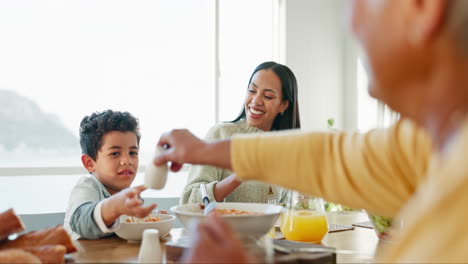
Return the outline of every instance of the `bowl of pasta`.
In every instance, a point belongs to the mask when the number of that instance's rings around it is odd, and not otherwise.
[[[144,218],[139,218],[123,215],[120,218],[120,224],[119,228],[115,231],[116,235],[123,239],[133,242],[141,241],[144,230],[149,229],[155,229],[159,231],[159,236],[162,237],[166,236],[172,228],[177,217],[167,214],[151,214]]]
[[[259,238],[268,233],[274,225],[277,219],[283,210],[283,207],[279,205],[259,203],[227,203],[217,203],[216,205],[215,212],[226,220],[230,224],[240,237],[248,237]],[[197,203],[192,204],[184,204],[171,207],[170,210],[175,214],[182,224],[186,227],[193,221],[201,221],[206,217],[203,213],[203,206]]]

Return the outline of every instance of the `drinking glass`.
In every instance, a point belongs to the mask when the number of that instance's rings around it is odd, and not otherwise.
[[[316,243],[320,243],[328,231],[328,224],[324,207],[324,203],[323,199],[304,194],[294,191],[289,191],[286,207],[286,211],[282,217],[282,222],[280,227],[281,231],[287,240]]]

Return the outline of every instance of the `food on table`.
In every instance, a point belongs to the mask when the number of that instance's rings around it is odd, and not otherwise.
[[[216,213],[220,215],[262,215],[262,213],[255,212],[251,212],[239,210],[233,209],[215,209]]]
[[[10,209],[2,213],[0,213],[0,240],[7,238],[9,235],[17,233],[24,231],[24,226],[22,222],[19,217],[15,214],[13,209]]]
[[[149,216],[144,218],[140,218],[128,217],[126,220],[126,222],[131,223],[135,223],[152,222],[157,222],[162,220],[158,217],[155,217]]]
[[[62,245],[66,247],[66,253],[72,253],[77,251],[77,249],[73,243],[70,237],[62,225],[58,225],[58,226],[37,231],[33,231],[20,236],[14,240],[8,241],[0,245],[0,249],[11,248],[19,248],[32,247],[46,245]]]
[[[6,238],[0,242],[0,263],[65,263],[65,254],[75,252],[77,250],[70,237],[62,225],[51,228],[26,233],[13,240],[6,239],[9,235],[20,232],[24,230],[24,226],[18,216],[10,209],[0,215],[0,235]]]
[[[234,209],[217,209],[213,210],[218,214],[221,215],[261,215],[264,213],[252,212],[245,211]],[[205,205],[200,203],[199,205],[201,210],[204,210]]]

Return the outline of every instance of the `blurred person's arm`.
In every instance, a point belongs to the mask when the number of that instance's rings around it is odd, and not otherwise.
[[[432,151],[429,137],[424,132],[408,121],[401,121],[387,129],[374,130],[365,134],[353,133],[327,133],[277,132],[259,136],[235,136],[230,144],[232,166],[238,177],[243,180],[258,180],[316,195],[337,203],[345,204],[354,208],[364,208],[381,215],[394,216],[415,191],[419,182],[426,172],[431,156]],[[223,148],[224,141],[211,148]],[[218,163],[223,164],[221,159]]]
[[[468,138],[468,118],[463,129],[453,140],[451,147],[443,153],[437,153],[432,161],[425,181],[418,189],[417,193],[408,203],[399,215],[402,220],[402,231],[394,237],[394,243],[380,251],[377,262],[388,263],[468,263],[468,246],[468,227],[466,223],[468,213],[465,209],[468,202],[468,166],[467,162]]]

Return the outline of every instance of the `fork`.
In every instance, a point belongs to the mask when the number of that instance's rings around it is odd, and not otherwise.
[[[277,204],[276,196],[274,194],[271,187],[270,186],[269,191],[267,197],[267,203],[270,204]]]

